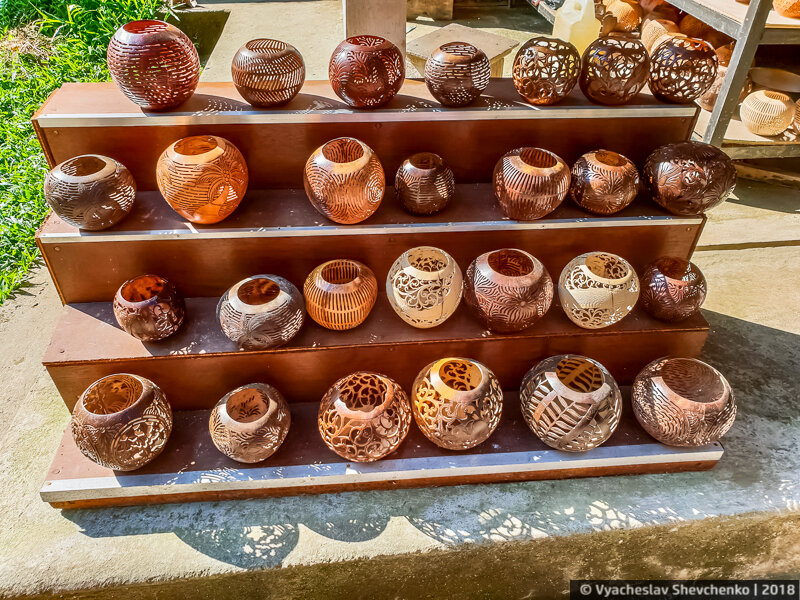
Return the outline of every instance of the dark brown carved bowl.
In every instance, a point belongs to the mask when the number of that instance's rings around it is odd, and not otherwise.
[[[547,105],[556,103],[564,99],[577,84],[581,68],[581,56],[573,44],[558,39],[538,36],[531,39],[521,46],[515,57],[512,72],[514,84],[518,92],[527,102],[537,105]]]
[[[553,297],[553,282],[547,270],[540,261],[525,251],[516,249],[502,249],[482,254],[471,263],[467,269],[464,281],[464,300],[485,326],[494,331],[503,333],[521,331],[533,325],[549,310]]]
[[[648,157],[643,170],[643,178],[651,193],[653,199],[666,210],[678,215],[699,215],[723,202],[732,192],[736,183],[736,171],[732,161],[722,150],[708,144],[692,141],[685,141],[660,146]]]
[[[708,42],[699,39],[682,37],[669,37],[659,44],[652,52],[650,66],[649,87],[654,96],[663,101],[678,103],[690,103],[703,94],[714,82],[718,66],[718,60],[715,50]]]
[[[182,138],[169,146],[159,157],[156,167],[156,176],[158,188],[166,201],[176,212],[191,222],[202,224],[215,224],[227,218],[240,204],[247,189],[249,173],[244,157],[235,145],[224,138],[209,135]]]
[[[410,428],[412,416],[408,396],[398,383],[387,376],[371,372],[357,372],[338,380],[322,398],[318,413],[318,428],[323,441],[334,452],[346,460],[361,462],[371,462],[379,460],[394,452],[404,440]]]
[[[493,175],[493,183],[495,194],[502,210],[509,218],[519,220],[533,220],[541,218],[553,211],[560,205],[569,190],[571,177],[570,169],[562,159],[553,153],[540,148],[526,147],[513,150],[505,154],[496,164]]]
[[[74,408],[71,423],[71,431],[77,447],[87,458],[100,465],[114,470],[127,471],[138,469],[155,459],[164,448],[172,430],[173,420],[171,408],[164,394],[156,384],[146,378],[130,374],[115,374],[104,377],[90,385],[81,396]]]
[[[579,82],[580,88],[587,98],[598,103],[608,105],[620,105],[628,102],[636,96],[646,83],[649,75],[649,56],[644,45],[638,40],[605,37],[595,40],[584,52]]]
[[[373,108],[383,105],[394,97],[402,85],[405,75],[405,66],[403,57],[400,51],[393,43],[379,36],[359,35],[347,39],[340,43],[334,51],[329,64],[329,80],[336,95],[349,105],[356,108]]]
[[[692,447],[702,446],[719,440],[733,425],[736,415],[735,398],[728,382],[721,373],[709,365],[696,359],[667,357],[655,360],[649,364],[637,375],[632,388],[632,407],[637,420],[648,433],[662,443],[675,446]]]
[[[398,169],[395,179],[395,191],[404,209],[413,214],[420,215],[431,215],[444,209],[454,196],[455,192],[455,183],[453,173],[444,163],[441,157],[436,154],[428,152],[421,152],[413,155],[404,161]]]
[[[67,160],[59,164],[50,171],[45,178],[44,193],[47,203],[60,218],[69,224],[85,230],[101,230],[113,226],[124,218],[132,209],[136,194],[136,184],[129,170],[119,162],[111,158],[99,155],[82,155]]]
[[[303,325],[305,314],[305,305],[303,297],[299,290],[287,279],[274,275],[257,275],[245,279],[232,286],[220,299],[216,310],[217,318],[225,335],[243,349],[250,350],[274,348],[284,345],[297,335]]]
[[[199,81],[200,65],[197,50],[187,35],[172,25],[158,20],[142,20],[128,23],[116,31],[109,44],[107,52],[107,62],[112,79],[130,100],[146,109],[155,111],[173,108],[181,104],[193,95]]]
[[[427,60],[424,73],[426,85],[433,96],[443,105],[456,107],[468,105],[480,96],[489,83],[490,73],[490,63],[483,51],[466,42],[449,42],[434,50]]]
[[[296,96],[305,81],[305,66],[302,56],[294,46],[278,40],[270,39],[256,39],[248,42],[237,51],[232,63],[232,81],[242,97],[253,106],[267,107],[284,104]]]
[[[637,168],[629,159],[618,153],[606,150],[596,150],[582,155],[572,167],[570,192],[574,201],[584,209],[595,214],[608,215],[618,212],[628,206],[637,196],[640,186],[640,178]]]
[[[314,151],[307,161],[304,170],[304,187],[308,198],[318,212],[334,222],[342,224],[354,224],[365,220],[374,214],[379,207],[385,192],[385,175],[380,161],[372,149],[364,143],[354,138],[343,137],[331,140]]]
[[[707,286],[705,277],[697,266],[685,259],[673,257],[661,257],[646,267],[640,278],[641,289],[640,296],[640,304],[654,317],[664,321],[677,322],[685,320],[698,312],[706,296]]]
[[[287,436],[291,422],[289,407],[281,393],[273,386],[261,383],[252,383],[238,388],[225,395],[213,408],[209,420],[209,430],[213,444],[221,452],[233,460],[244,463],[255,463],[267,459],[277,451]]]
[[[183,321],[185,312],[184,300],[170,281],[156,275],[143,275],[127,281],[118,289],[113,302],[113,311],[118,324],[131,335],[146,342],[158,341],[171,335],[179,329]]]

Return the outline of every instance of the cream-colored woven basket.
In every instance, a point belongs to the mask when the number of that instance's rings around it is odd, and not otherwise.
[[[750,131],[758,135],[771,136],[779,135],[789,127],[794,120],[795,108],[791,100],[786,94],[768,90],[759,90],[748,95],[742,103],[740,109],[741,120]]]

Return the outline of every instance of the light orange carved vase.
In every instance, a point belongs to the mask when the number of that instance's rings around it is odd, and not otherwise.
[[[324,263],[313,270],[306,279],[304,286],[304,293],[308,315],[321,326],[334,330],[343,330],[355,328],[366,319],[372,309],[377,298],[377,281],[371,269],[358,261],[343,259],[338,259]]]
[[[193,136],[179,140],[171,145],[163,152],[158,160],[156,174],[158,187],[168,204],[183,217],[192,222],[200,224],[213,224],[222,221],[236,209],[243,198],[248,186],[248,167],[240,151],[230,142],[218,136]]]

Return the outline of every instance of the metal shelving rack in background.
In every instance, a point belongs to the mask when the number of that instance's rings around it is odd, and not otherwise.
[[[736,42],[724,83],[713,111],[701,110],[693,137],[721,148],[734,159],[789,157],[800,157],[800,135],[790,129],[780,136],[766,137],[753,134],[738,119],[739,95],[759,46],[767,44],[800,44],[800,19],[783,18],[772,9],[772,0],[752,0],[748,6],[732,0],[669,0],[671,4],[733,38]],[[550,22],[554,21],[555,9],[542,1],[535,9]],[[800,64],[800,50],[795,50],[798,54]]]

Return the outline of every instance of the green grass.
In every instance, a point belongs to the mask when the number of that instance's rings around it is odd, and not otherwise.
[[[104,81],[109,79],[105,58],[108,43],[115,30],[128,21],[156,17],[163,13],[162,0],[74,0],[70,3],[59,0],[0,0],[0,304],[25,283],[28,271],[39,258],[35,243],[35,231],[49,210],[44,200],[42,185],[47,166],[30,122],[31,116],[54,89],[69,81]]]

